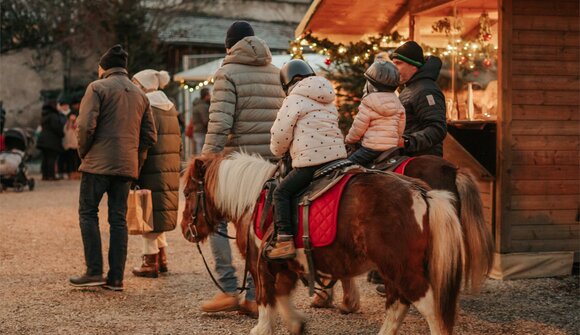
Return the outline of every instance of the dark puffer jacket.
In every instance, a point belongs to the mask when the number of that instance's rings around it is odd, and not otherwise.
[[[152,110],[157,130],[157,142],[148,150],[146,159],[140,173],[138,184],[142,189],[148,189],[152,191],[152,196],[154,223],[154,232],[170,231],[174,229],[177,223],[178,207],[179,198],[178,193],[179,187],[180,155],[181,137],[177,110],[170,104],[158,107],[152,102]],[[147,95],[160,93],[164,95],[160,90],[147,94]]]
[[[447,133],[446,120],[446,109],[444,96],[440,89],[436,83],[442,64],[440,59],[434,56],[427,58],[426,62],[405,85],[399,96],[399,98],[405,109],[406,119],[406,126],[403,137],[409,143],[405,143],[405,151],[409,156],[429,155],[443,156],[443,148],[442,143]]]
[[[41,125],[42,129],[36,146],[40,149],[51,150],[57,152],[63,152],[62,140],[64,136],[64,126],[67,118],[54,107],[48,104],[43,106],[42,111]]]
[[[246,37],[235,44],[225,58],[222,66],[214,75],[215,80],[209,113],[209,124],[202,153],[243,150],[249,153],[256,153],[265,158],[275,158],[270,150],[270,130],[285,97],[279,78],[279,69],[271,64],[272,56],[268,47],[264,41],[254,36]]]

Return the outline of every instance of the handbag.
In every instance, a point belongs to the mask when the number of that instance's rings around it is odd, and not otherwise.
[[[130,189],[128,199],[126,221],[127,221],[128,233],[132,235],[141,235],[150,232],[154,230],[153,219],[152,197],[150,189],[139,189],[138,187],[134,189]]]

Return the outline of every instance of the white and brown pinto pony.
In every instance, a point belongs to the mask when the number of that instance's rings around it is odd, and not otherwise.
[[[314,249],[313,256],[317,271],[349,284],[351,278],[362,274],[373,268],[377,268],[385,281],[389,294],[386,300],[386,318],[378,334],[396,334],[410,306],[414,306],[426,319],[432,334],[452,334],[461,284],[465,250],[462,232],[453,202],[453,197],[448,191],[428,190],[420,181],[388,174],[369,173],[354,176],[345,187],[339,209],[336,239],[331,245]],[[215,225],[220,217],[227,217],[237,227],[237,242],[240,252],[250,260],[250,271],[256,282],[259,322],[250,332],[255,335],[275,334],[276,308],[292,334],[301,334],[304,329],[304,317],[291,305],[290,296],[300,275],[307,267],[300,249],[297,258],[283,263],[268,263],[260,255],[261,241],[256,238],[251,220],[254,207],[264,182],[274,174],[276,166],[258,157],[240,153],[235,153],[228,156],[217,155],[194,159],[186,174],[187,182],[184,192],[187,199],[181,224],[184,232],[190,224],[194,226],[196,238],[200,242],[216,229]],[[351,285],[343,299],[343,306],[354,310],[358,308],[359,295],[355,285]],[[194,223],[192,215],[203,201],[205,215],[198,215]]]

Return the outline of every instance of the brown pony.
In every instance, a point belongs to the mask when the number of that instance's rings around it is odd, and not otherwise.
[[[432,334],[452,334],[462,276],[462,264],[465,252],[461,228],[453,204],[453,196],[447,191],[425,189],[421,182],[392,174],[366,173],[354,176],[345,187],[339,210],[336,240],[331,245],[314,249],[314,260],[318,273],[345,282],[376,267],[392,292],[386,300],[387,316],[379,334],[396,334],[411,304],[426,318]],[[258,157],[235,153],[229,156],[213,156],[193,160],[186,175],[187,182],[184,192],[187,199],[181,224],[185,234],[191,226],[195,241],[202,241],[216,229],[215,224],[220,217],[227,217],[237,227],[237,244],[243,255],[249,259],[251,272],[256,282],[259,319],[251,334],[274,334],[276,316],[275,307],[279,311],[291,334],[301,334],[304,329],[304,317],[294,309],[289,297],[299,277],[307,268],[303,252],[299,249],[297,258],[283,263],[268,263],[259,255],[263,243],[255,237],[251,219],[254,206],[263,184],[276,171],[274,165]],[[199,214],[202,206],[204,215]]]
[[[450,191],[456,198],[455,206],[460,219],[465,245],[466,253],[464,261],[464,270],[463,275],[465,288],[470,290],[474,293],[478,292],[481,284],[492,267],[494,247],[493,239],[486,225],[483,212],[483,206],[478,188],[471,174],[459,169],[452,163],[438,156],[427,155],[415,157],[408,162],[403,175],[419,179],[425,182],[433,189]],[[358,294],[353,287],[355,283],[352,279],[348,282],[342,281],[344,296],[352,297],[348,304],[343,303],[337,307],[345,314],[359,310]],[[332,288],[318,294],[312,304],[313,307],[331,307],[333,296]]]

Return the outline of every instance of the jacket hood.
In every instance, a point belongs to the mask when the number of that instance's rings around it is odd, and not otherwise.
[[[428,79],[436,81],[439,75],[442,65],[442,61],[437,56],[431,56],[427,58],[425,63],[406,84],[407,85],[418,80],[423,79]]]
[[[367,95],[363,98],[361,103],[381,115],[386,116],[396,115],[399,111],[396,107],[401,105],[399,99],[394,92],[375,92]]]
[[[154,107],[158,108],[165,111],[170,110],[174,105],[168,98],[163,91],[155,91],[151,92],[145,93],[148,98],[151,106]]]
[[[333,103],[336,97],[333,86],[326,78],[318,76],[312,76],[301,80],[292,88],[289,95],[300,95],[319,102],[325,104]]]
[[[231,63],[259,66],[263,66],[271,63],[272,57],[270,50],[265,41],[255,36],[250,36],[244,38],[236,43],[225,58],[223,64],[225,65]]]

